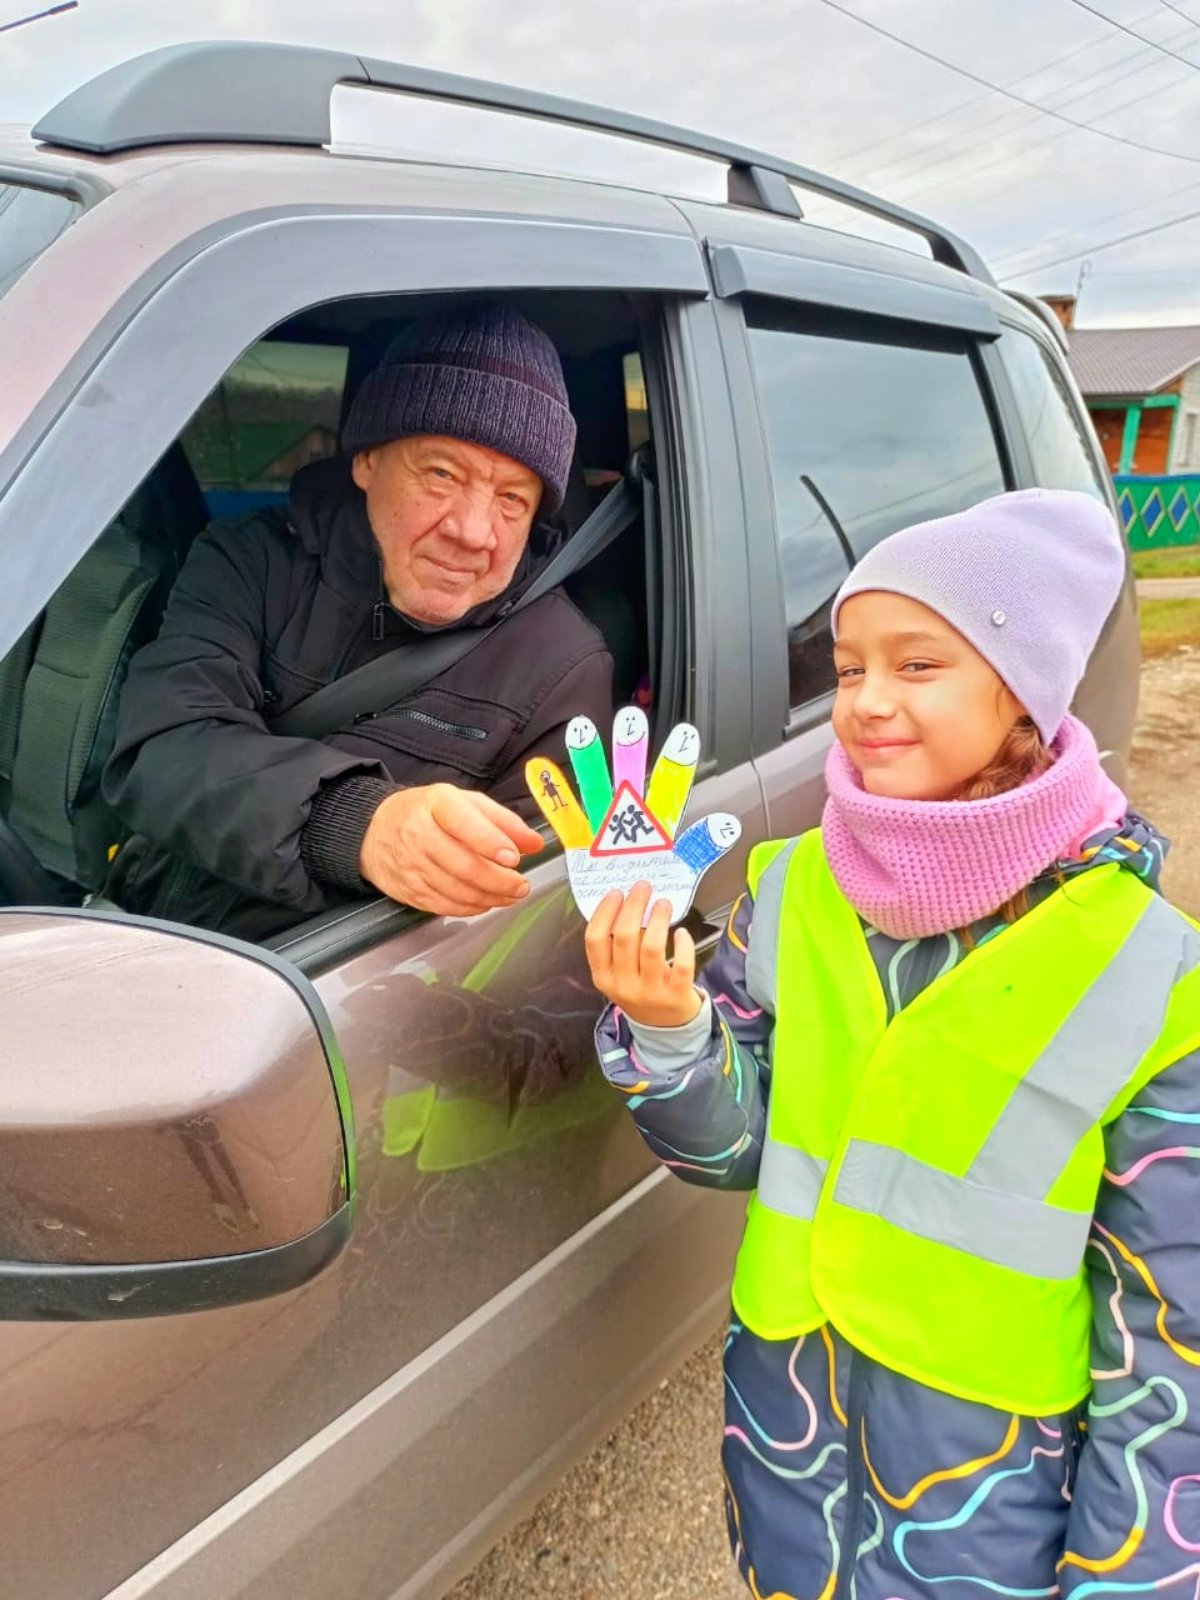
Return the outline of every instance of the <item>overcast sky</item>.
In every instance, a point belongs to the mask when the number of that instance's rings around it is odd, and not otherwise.
[[[540,88],[703,129],[832,173],[931,215],[976,244],[1002,282],[1040,292],[1073,289],[1086,259],[1080,325],[1200,322],[1200,0],[635,0],[558,0],[554,5],[492,0],[109,0],[81,0],[77,10],[0,35],[0,121],[31,122],[73,86],[126,57],[163,44],[214,37],[269,39],[327,46]],[[342,90],[335,100],[335,139],[561,168],[699,192],[717,193],[709,170],[580,133],[551,137],[531,124],[461,111],[443,114],[392,97]],[[0,0],[0,25],[17,19],[50,0]],[[963,72],[984,78],[1032,107],[969,80]],[[1149,229],[1143,236],[1103,250],[1111,239]],[[1156,226],[1192,212],[1198,217],[1164,229]]]

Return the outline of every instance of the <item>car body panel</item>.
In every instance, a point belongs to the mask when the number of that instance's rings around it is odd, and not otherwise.
[[[560,857],[533,865],[524,905],[469,921],[385,918],[377,937],[353,942],[333,918],[310,962],[347,1066],[358,1133],[360,1215],[347,1251],[312,1284],[270,1302],[155,1322],[62,1327],[0,1326],[0,1447],[7,1582],[37,1600],[385,1600],[432,1600],[717,1322],[723,1310],[742,1202],[677,1185],[653,1163],[591,1061],[594,1010]],[[763,836],[813,826],[820,814],[828,702],[789,714],[784,610],[765,442],[736,282],[713,294],[709,250],[750,272],[742,288],[977,330],[1005,321],[1053,346],[1037,318],[989,286],[902,249],[764,213],[543,176],[266,147],[182,146],[96,159],[47,151],[23,139],[0,140],[0,173],[75,187],[86,210],[0,299],[0,341],[13,377],[0,392],[0,541],[9,580],[0,599],[0,652],[19,633],[241,351],[294,312],[345,296],[527,286],[643,290],[662,297],[658,489],[673,544],[670,594],[681,638],[682,702],[706,741],[694,811],[729,810],[743,820],[743,845],[704,879],[694,925],[710,943],[740,889],[746,849]],[[1081,700],[1117,750],[1129,741],[1132,590],[1106,633]],[[995,394],[1015,483],[1030,480],[1019,415],[999,376]]]

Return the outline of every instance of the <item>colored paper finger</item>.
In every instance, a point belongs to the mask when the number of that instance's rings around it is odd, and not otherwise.
[[[645,713],[637,707],[627,707],[617,712],[613,727],[613,762],[615,787],[619,789],[623,782],[628,782],[636,795],[640,797],[644,795],[648,754],[649,728]]]
[[[741,834],[741,825],[736,817],[725,813],[714,813],[689,827],[675,843],[674,854],[699,875],[709,868],[736,844]]]
[[[700,753],[699,732],[690,724],[680,723],[671,732],[654,766],[646,798],[648,809],[669,833],[673,836],[684,813],[692,787]]]
[[[525,770],[526,785],[565,849],[587,849],[591,843],[593,831],[583,810],[559,767],[551,761],[535,757],[527,762]]]
[[[565,739],[581,800],[593,833],[597,832],[604,822],[613,798],[613,789],[608,765],[599,731],[589,717],[579,715],[568,724]]]

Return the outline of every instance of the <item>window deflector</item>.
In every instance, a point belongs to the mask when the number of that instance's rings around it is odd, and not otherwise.
[[[1000,336],[1001,325],[990,303],[968,280],[927,281],[917,277],[870,270],[852,264],[732,244],[709,242],[709,261],[717,294],[723,299],[757,295],[796,300],[828,309],[887,317],[900,321],[920,323],[992,339]]]

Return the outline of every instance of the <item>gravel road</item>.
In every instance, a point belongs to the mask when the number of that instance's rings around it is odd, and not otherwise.
[[[1200,599],[1200,578],[1183,578],[1141,579],[1137,581],[1137,591],[1140,599]]]
[[[531,1518],[509,1535],[447,1600],[631,1600],[746,1600],[747,1593],[732,1567],[725,1538],[718,1465],[721,1401],[719,1335],[703,1347],[541,1503]],[[1194,648],[1146,664],[1142,674],[1140,719],[1132,760],[1132,800],[1174,843],[1164,882],[1169,896],[1200,916],[1200,808],[1195,800],[1200,767],[1196,738],[1200,709],[1200,643]]]

